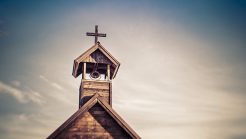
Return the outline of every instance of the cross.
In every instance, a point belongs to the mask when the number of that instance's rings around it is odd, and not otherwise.
[[[106,37],[106,34],[100,33],[98,33],[98,25],[95,25],[95,33],[93,33],[87,32],[86,35],[89,36],[95,36],[95,45],[98,41],[98,37]]]

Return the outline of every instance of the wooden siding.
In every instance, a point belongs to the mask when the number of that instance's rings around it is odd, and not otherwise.
[[[70,125],[60,134],[55,138],[57,139],[131,139],[131,138],[125,130],[121,128],[113,118],[98,104],[96,104],[88,111],[79,116],[74,122],[70,123]]]
[[[97,93],[101,96],[102,96],[105,101],[110,105],[111,105],[111,100],[112,94],[111,96],[112,86],[110,81],[92,81],[82,80],[81,84],[80,95],[80,99],[81,99],[80,103],[80,107],[86,103],[93,95]]]

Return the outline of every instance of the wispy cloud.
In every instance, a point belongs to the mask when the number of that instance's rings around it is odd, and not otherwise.
[[[16,81],[12,81],[11,84],[16,87],[20,87],[21,83],[19,81],[15,80]]]
[[[52,81],[46,77],[42,75],[40,75],[39,78],[43,80],[46,83],[53,88],[52,91],[52,93],[47,94],[51,97],[56,99],[57,100],[62,101],[60,102],[65,103],[71,105],[76,105],[73,103],[75,102],[70,99],[67,98],[70,98],[74,95],[70,95],[72,94],[68,92],[73,92],[73,91],[66,89],[68,88],[63,88],[62,85],[59,84],[53,81]]]
[[[3,93],[8,93],[9,94],[18,100],[18,101],[23,103],[27,101],[26,100],[24,97],[24,93],[17,89],[13,87],[8,85],[1,82],[0,83],[0,92]]]
[[[45,101],[44,99],[40,94],[40,93],[31,89],[29,89],[29,90],[25,95],[29,100],[38,104],[42,104],[46,102]]]
[[[2,136],[2,137],[7,138],[12,138],[10,139],[19,138],[31,139],[36,138],[44,138],[48,136],[43,134],[45,131],[46,133],[49,132],[48,128],[47,128],[50,123],[53,123],[47,115],[40,113],[35,113],[29,114],[25,113],[21,113],[19,114],[10,115],[7,117],[5,117],[1,119],[0,120],[4,120],[8,121],[8,125],[10,125],[6,127],[2,125],[0,125],[0,129],[3,128],[7,134],[3,135]]]
[[[46,103],[38,108],[28,104],[28,111],[18,111],[16,115],[7,115],[3,110],[1,114],[7,119],[0,117],[0,123],[4,123],[0,128],[9,131],[8,137],[0,136],[0,138],[45,138],[49,134],[70,116],[78,107],[78,91],[81,79],[71,77],[72,60],[92,45],[94,39],[84,36],[81,41],[81,34],[92,29],[95,22],[100,25],[100,31],[107,33],[109,37],[100,39],[104,47],[122,63],[116,79],[113,82],[113,108],[139,133],[142,138],[201,139],[237,139],[245,138],[246,129],[245,108],[246,100],[245,89],[245,52],[244,41],[232,33],[226,41],[220,37],[229,35],[224,30],[217,34],[212,33],[212,29],[217,30],[218,25],[223,28],[233,26],[224,26],[224,22],[220,22],[221,16],[211,19],[219,19],[214,27],[207,19],[219,9],[213,7],[210,2],[206,4],[212,7],[212,12],[208,10],[210,15],[201,17],[196,12],[199,7],[186,3],[192,7],[178,6],[174,1],[174,7],[159,7],[152,2],[146,3],[146,7],[140,2],[130,2],[119,7],[115,4],[104,2],[93,2],[87,7],[81,8],[85,2],[69,11],[63,7],[61,12],[54,12],[47,8],[48,13],[60,13],[56,16],[44,14],[42,10],[30,15],[27,11],[22,17],[23,23],[19,24],[19,15],[12,15],[10,35],[14,32],[16,38],[9,37],[8,42],[16,46],[15,50],[7,44],[1,55],[2,59],[1,68],[2,70],[6,60],[16,67],[1,73],[9,76],[1,76],[0,92],[10,95],[23,104],[30,102],[37,102],[44,100],[38,92],[45,98]],[[17,74],[21,75],[23,71],[28,72],[19,79],[28,82],[31,89],[24,88],[20,81],[7,82]],[[205,23],[213,28],[196,26],[194,22]],[[229,9],[229,4],[225,10],[231,12],[237,9]],[[182,20],[188,20],[192,22],[183,24]],[[98,8],[102,9],[100,14],[96,13]],[[38,21],[48,21],[47,25]],[[201,31],[201,34],[193,32],[194,30]],[[17,109],[25,108],[21,105]],[[43,127],[43,123],[50,125]],[[0,31],[9,31],[4,28]],[[201,12],[206,15],[206,10]],[[36,31],[40,34],[33,35]],[[8,105],[6,110],[13,105]],[[231,15],[223,13],[223,16]],[[163,5],[168,5],[168,1]],[[55,6],[50,6],[54,10]],[[193,8],[197,10],[189,11]],[[40,112],[44,115],[36,114]],[[38,124],[41,120],[42,124]],[[18,59],[16,60],[15,53]]]
[[[57,83],[52,81],[51,81],[44,76],[42,75],[38,76],[44,81],[48,83],[53,87],[59,90],[63,90],[63,87]]]
[[[16,87],[12,86],[8,84],[6,84],[0,81],[0,93],[3,93],[8,94],[15,98],[18,102],[23,103],[25,103],[32,102],[40,105],[44,103],[45,102],[41,95],[37,92],[32,90],[33,89],[27,88],[26,90],[22,90]],[[20,82],[16,81],[15,80],[15,84],[19,86],[20,86]]]

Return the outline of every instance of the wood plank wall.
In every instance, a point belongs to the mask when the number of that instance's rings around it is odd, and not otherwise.
[[[80,104],[81,102],[80,106],[81,106],[87,102],[95,93],[99,93],[99,95],[103,96],[103,97],[108,104],[111,105],[112,89],[111,81],[92,81],[82,80],[81,84],[80,95],[81,99]]]

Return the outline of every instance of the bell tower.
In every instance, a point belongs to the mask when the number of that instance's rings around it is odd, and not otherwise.
[[[111,106],[112,106],[112,79],[116,76],[120,63],[102,46],[98,40],[98,37],[106,37],[106,34],[98,33],[98,27],[96,24],[95,29],[95,33],[91,33],[87,32],[87,36],[95,36],[95,43],[91,48],[84,52],[84,53],[74,60],[73,71],[72,75],[76,78],[77,77],[81,74],[82,74],[82,78],[80,87],[79,92],[79,108],[83,106],[87,101],[91,99],[92,96],[96,93],[103,97],[106,102]]]
[[[79,93],[79,109],[51,134],[46,139],[142,139],[120,116],[112,107],[112,79],[114,79],[117,73],[120,64],[98,41],[98,37],[106,37],[106,34],[98,33],[98,26],[95,26],[95,33],[87,33],[87,36],[95,36],[95,44],[81,55],[74,60],[72,76],[73,75],[76,79],[81,73],[82,77]]]

